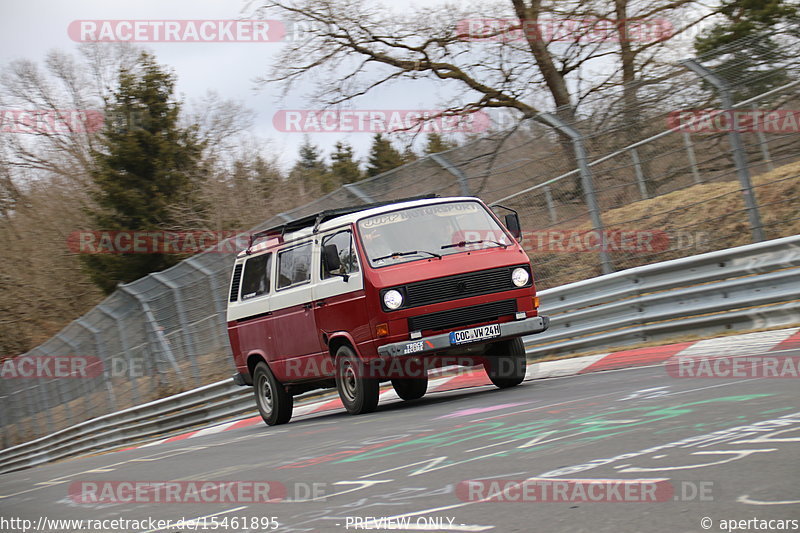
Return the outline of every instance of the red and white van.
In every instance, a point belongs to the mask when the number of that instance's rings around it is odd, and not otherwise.
[[[525,376],[525,352],[521,337],[546,330],[549,320],[537,313],[538,304],[529,259],[517,241],[520,231],[517,213],[506,214],[504,224],[480,199],[468,197],[424,198],[325,211],[252,236],[248,249],[240,253],[234,265],[227,312],[228,333],[238,374],[233,377],[237,384],[254,386],[257,406],[267,425],[286,423],[291,419],[293,396],[313,389],[337,387],[346,410],[353,414],[370,412],[377,406],[380,381],[391,381],[399,397],[409,400],[423,396],[427,388],[429,367],[454,364],[483,364],[493,384],[503,388],[519,384]]]

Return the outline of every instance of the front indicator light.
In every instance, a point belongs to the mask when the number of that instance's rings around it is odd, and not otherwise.
[[[528,271],[523,268],[517,267],[512,272],[512,281],[516,287],[523,287],[529,282],[530,278]]]
[[[381,323],[376,326],[376,333],[377,337],[385,337],[389,335],[389,328],[387,323]]]

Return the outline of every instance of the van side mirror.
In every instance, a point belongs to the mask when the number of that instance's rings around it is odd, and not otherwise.
[[[341,269],[341,262],[336,244],[323,245],[323,252],[322,256],[323,264],[328,273]]]
[[[518,240],[521,238],[522,234],[521,227],[518,215],[515,213],[510,213],[505,215],[504,219],[506,227],[515,239]]]
[[[322,261],[326,272],[331,275],[342,277],[346,283],[349,279],[349,275],[345,273],[344,274],[333,272],[341,269],[342,265],[338,250],[336,244],[330,244],[328,245],[324,245],[322,249]]]

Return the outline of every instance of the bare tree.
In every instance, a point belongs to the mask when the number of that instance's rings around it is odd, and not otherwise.
[[[685,36],[712,11],[699,0],[643,0],[634,3],[629,0],[499,0],[492,2],[468,2],[421,8],[410,14],[397,13],[387,6],[361,0],[266,0],[255,12],[258,16],[277,15],[288,24],[289,42],[263,83],[280,83],[286,93],[311,84],[310,100],[330,109],[350,105],[360,97],[402,80],[416,80],[422,89],[434,84],[458,95],[443,106],[439,115],[466,115],[479,110],[501,109],[512,113],[519,120],[536,116],[541,111],[553,111],[563,120],[571,124],[620,100],[631,137],[640,134],[640,92],[645,83],[662,81],[664,63],[675,58],[670,52],[674,39]],[[571,140],[561,133],[560,143],[565,159],[574,162]],[[573,197],[580,198],[581,184],[576,178]]]
[[[461,91],[461,97],[442,112],[454,114],[467,113],[480,109],[503,108],[519,111],[521,117],[529,117],[541,110],[553,109],[572,120],[583,101],[592,94],[637,81],[660,63],[667,43],[690,30],[711,13],[697,0],[644,0],[633,5],[627,0],[562,0],[555,2],[524,0],[461,3],[432,8],[421,8],[410,14],[397,14],[386,6],[360,0],[267,0],[256,13],[276,13],[288,23],[290,41],[265,82],[282,82],[287,93],[309,78],[317,81],[310,98],[329,107],[342,105],[392,82],[403,80],[433,80]],[[663,34],[637,44],[630,27],[657,26],[663,20]],[[604,38],[601,29],[608,28]]]

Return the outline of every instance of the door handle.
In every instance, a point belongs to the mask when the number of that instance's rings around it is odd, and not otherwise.
[[[323,300],[319,300],[321,301],[317,301],[316,304],[317,307],[321,307],[326,305],[326,302]]]
[[[310,309],[312,308],[312,304],[310,303],[305,303],[304,305],[303,303],[303,308],[306,309]]]

